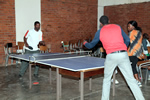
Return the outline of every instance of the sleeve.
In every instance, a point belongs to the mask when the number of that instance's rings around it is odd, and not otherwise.
[[[95,35],[94,39],[89,43],[88,42],[84,42],[85,47],[87,47],[89,49],[93,48],[100,40],[100,30],[98,30]]]
[[[28,38],[30,33],[29,30],[28,30],[25,35],[25,36],[23,37]]]
[[[147,43],[146,39],[143,39],[142,42],[144,49],[145,50],[147,50]]]
[[[130,39],[127,35],[123,30],[121,27],[121,31],[124,41],[124,42],[128,48],[130,41]]]

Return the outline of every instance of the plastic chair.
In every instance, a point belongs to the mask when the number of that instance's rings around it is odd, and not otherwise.
[[[51,52],[51,44],[48,44],[46,45],[49,53]]]
[[[150,61],[148,60],[144,60],[146,61],[138,61],[137,65],[139,68],[139,72],[141,79],[142,82],[143,80],[142,70],[140,69],[145,68],[146,70],[146,74],[145,81],[145,85],[147,83],[148,75],[148,73],[150,65]]]
[[[69,42],[67,41],[65,41],[61,44],[63,45],[64,53],[66,52],[70,52],[69,46]]]
[[[18,46],[17,51],[17,53],[22,53],[23,55],[24,51],[24,42],[18,42],[17,48]]]

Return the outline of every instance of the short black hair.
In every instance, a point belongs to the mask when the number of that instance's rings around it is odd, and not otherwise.
[[[40,24],[39,20],[38,22],[37,20],[34,24],[35,27],[37,24]]]
[[[103,25],[108,24],[109,18],[106,16],[105,15],[101,16],[101,18],[99,20]]]
[[[143,38],[148,39],[149,39],[149,35],[146,33],[144,33],[143,36]]]

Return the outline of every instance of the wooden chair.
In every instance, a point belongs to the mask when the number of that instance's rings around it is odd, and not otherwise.
[[[44,53],[48,52],[48,50],[47,46],[40,46],[40,53]]]
[[[46,46],[39,46],[40,48],[40,53],[48,53],[48,47]],[[49,67],[49,79],[51,85],[51,67]],[[43,65],[38,65],[41,66]],[[49,45],[48,44],[48,46],[49,46]]]
[[[105,53],[105,51],[103,47],[100,47],[100,58],[104,57],[103,56],[103,53]]]
[[[17,51],[17,53],[22,53],[23,55],[24,51],[24,42],[18,42],[17,48],[18,46]]]
[[[51,52],[51,44],[48,44],[46,45],[49,53]]]

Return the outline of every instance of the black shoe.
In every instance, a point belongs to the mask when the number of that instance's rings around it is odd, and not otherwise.
[[[21,76],[19,73],[19,80],[23,80],[22,74]]]
[[[34,78],[38,78],[38,74],[34,74]]]
[[[33,82],[38,82],[38,74],[34,74],[34,77]]]

